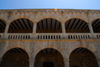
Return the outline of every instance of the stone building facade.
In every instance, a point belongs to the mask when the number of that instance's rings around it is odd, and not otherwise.
[[[17,10],[0,10],[0,67],[100,67],[100,10],[80,10],[64,9],[60,9],[56,10],[52,9],[21,9]]]

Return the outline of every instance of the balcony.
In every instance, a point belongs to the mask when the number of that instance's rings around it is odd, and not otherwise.
[[[64,23],[62,23],[54,19],[50,18],[44,19],[38,22],[39,23],[34,23],[31,21],[30,20],[21,18],[21,19],[14,20],[14,21],[9,24],[5,24],[7,23],[2,20],[0,20],[1,21],[1,25],[0,26],[1,26],[0,35],[0,39],[100,39],[100,33],[99,28],[100,30],[99,22],[97,21],[100,21],[100,20],[97,19],[97,20],[94,20],[92,24],[88,24],[88,23],[80,19],[75,19],[77,18],[71,19],[69,20]]]
[[[35,35],[32,33],[8,33],[6,34],[7,38],[6,39],[100,39],[100,33],[94,33],[94,38],[93,37],[91,33],[66,33],[64,38],[63,33],[36,33]],[[1,33],[0,34],[0,39],[4,39],[3,36],[5,34]]]

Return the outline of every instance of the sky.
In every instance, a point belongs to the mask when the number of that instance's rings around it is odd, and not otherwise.
[[[58,9],[81,9],[96,10],[100,10],[100,0],[0,0],[0,9],[53,9],[57,8]]]

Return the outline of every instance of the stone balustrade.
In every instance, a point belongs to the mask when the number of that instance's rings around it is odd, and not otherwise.
[[[67,40],[68,39],[91,39],[91,34],[89,33],[66,33]]]
[[[37,34],[29,33],[7,33],[6,37],[7,35],[7,39],[92,39],[92,34],[90,33],[66,33],[65,38],[63,38],[63,33],[35,33]],[[100,39],[100,33],[94,33],[95,37],[95,39]],[[0,33],[0,39],[5,39],[3,37],[4,33]]]
[[[38,33],[37,35],[37,39],[62,39],[62,33]]]
[[[95,33],[96,38],[99,39],[100,39],[100,33]]]
[[[9,33],[7,35],[9,40],[10,39],[31,39],[31,35],[33,34],[29,33]]]
[[[4,38],[3,37],[3,33],[0,33],[0,39]]]

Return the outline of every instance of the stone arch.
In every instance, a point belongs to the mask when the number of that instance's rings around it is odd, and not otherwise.
[[[9,45],[6,47],[4,49],[1,55],[2,58],[4,54],[11,49],[16,48],[20,48],[24,50],[25,52],[26,50],[26,54],[27,52],[29,59],[30,57],[30,52],[27,48],[27,47],[24,46],[19,44],[15,44],[13,45]]]
[[[79,46],[75,46],[69,50],[69,58],[71,53],[73,53],[71,52],[78,48],[85,48],[89,50],[93,53],[94,53],[95,57],[96,56],[95,52],[97,51],[93,48],[89,46],[88,47],[86,46],[77,45]]]
[[[65,54],[64,54],[62,49],[54,45],[53,47],[52,45],[44,46],[42,44],[41,48],[40,46],[37,48],[40,48],[33,51],[35,51],[34,55],[34,59],[38,53],[42,50],[47,48],[51,48],[57,50],[63,57],[64,58],[65,58]]]
[[[35,19],[35,23],[36,21],[37,23],[41,20],[48,18],[51,18],[56,20],[62,23],[62,19],[56,16],[52,15],[48,15],[40,17],[39,17]]]
[[[100,19],[100,17],[97,17],[90,20],[91,24],[94,20],[99,19]]]
[[[57,67],[59,65],[59,67],[61,66],[61,67],[65,67],[65,61],[63,61],[64,60],[64,56],[61,54],[61,52],[58,51],[58,49],[50,48],[50,47],[49,48],[43,48],[35,55],[34,59],[35,59],[35,67],[38,67],[36,65],[38,63],[39,60],[41,61],[39,62],[40,64],[44,62],[53,62],[56,65],[56,63],[58,63]],[[57,53],[53,53],[52,55],[51,51],[50,52],[48,52],[49,51],[49,49],[56,50],[57,51]],[[56,59],[56,60],[58,60],[57,58],[59,57],[59,60],[60,60],[61,64],[60,64],[57,61],[54,61]],[[43,52],[43,53],[41,51],[47,50],[47,53]],[[50,60],[49,58],[54,58]],[[42,61],[42,58],[44,58],[43,61]],[[44,54],[45,56],[43,56]],[[49,60],[47,60],[48,58]],[[39,57],[42,56],[42,57]],[[40,63],[40,62],[42,62]],[[42,54],[41,53],[42,53]],[[50,53],[50,54],[49,54]],[[48,56],[49,55],[49,56]],[[47,56],[48,56],[48,57]],[[53,56],[53,57],[52,57]],[[45,58],[44,57],[45,57]],[[39,58],[39,59],[38,59]],[[54,59],[55,58],[55,59]]]
[[[89,22],[91,23],[95,20],[98,19],[100,19],[100,16],[95,16],[97,17],[90,18]]]
[[[14,15],[11,19],[10,17],[8,22],[10,23],[13,22],[13,21],[18,19],[23,18],[27,19],[33,22],[34,24],[34,20],[33,17],[23,16],[18,15],[20,16],[16,16]]]
[[[10,66],[14,67],[13,66],[17,67],[20,66],[18,67],[24,66],[29,67],[29,63],[28,59],[29,61],[29,56],[27,52],[22,48],[18,47],[14,47],[16,48],[12,48],[5,52],[2,58],[2,60],[0,66],[1,67],[6,67],[4,66],[12,67]],[[17,64],[16,65],[16,63],[17,63]]]
[[[70,67],[73,66],[82,66],[82,65],[88,67],[86,66],[92,67],[90,66],[97,67],[98,67],[98,63],[96,62],[99,62],[95,59],[97,59],[95,53],[93,52],[89,49],[85,47],[80,47],[76,48],[71,52],[69,56],[70,61],[69,65],[70,63]],[[88,63],[87,64],[87,62],[88,62]],[[85,65],[83,65],[83,64],[84,64]],[[92,65],[91,66],[91,64],[92,64]]]
[[[32,33],[33,29],[33,25],[34,27],[33,23],[34,24],[31,20],[26,18],[20,18],[22,17],[16,19],[11,22],[10,23],[8,31],[8,33]]]
[[[82,20],[86,22],[87,24],[88,22],[88,20],[86,16],[84,17],[79,15],[79,16],[74,15],[76,16],[73,15],[71,16],[70,16],[64,19],[64,23],[70,19],[77,18]]]
[[[90,47],[89,48],[85,47],[78,47],[74,48],[72,51],[71,49],[70,55],[72,52],[73,51],[78,48],[83,48],[88,50],[92,52],[95,56],[96,57],[94,49]]]
[[[89,33],[90,31],[89,30],[88,23],[82,19],[78,18],[72,18],[68,20],[65,22],[65,29],[67,33]]]
[[[7,24],[7,18],[5,17],[1,17],[0,15],[0,19],[6,22]]]
[[[94,33],[100,33],[100,24],[99,26],[100,22],[100,18],[95,18],[97,19],[94,19],[91,23]]]
[[[5,20],[0,18],[0,33],[4,33],[6,27],[6,23],[7,23]]]
[[[62,33],[62,27],[61,22],[60,22],[57,20],[53,18],[44,18],[38,22],[37,23],[37,28],[36,33]],[[55,31],[55,29],[56,29],[56,30]]]

